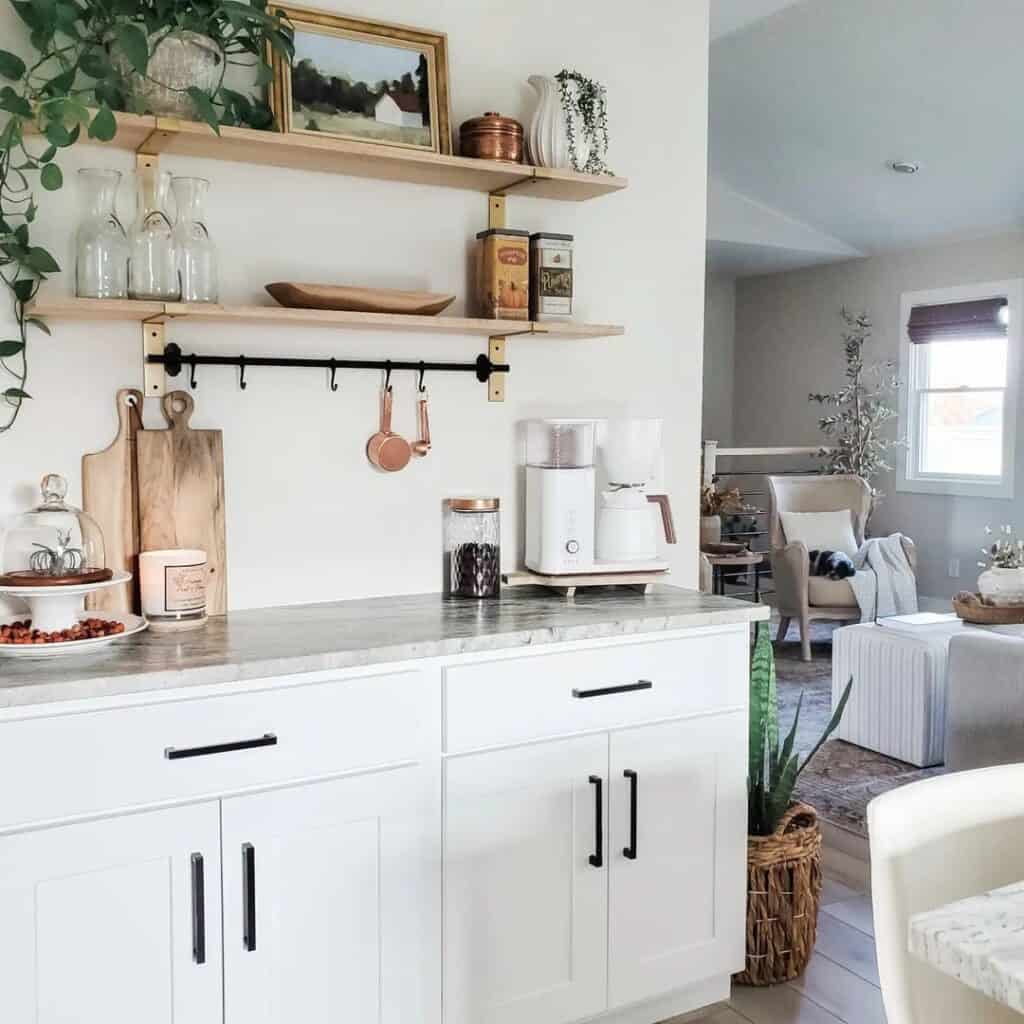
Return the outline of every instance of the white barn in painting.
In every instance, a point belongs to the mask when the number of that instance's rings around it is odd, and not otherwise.
[[[414,127],[418,128],[423,126],[423,116],[419,109],[419,100],[417,96],[409,93],[391,93],[385,92],[377,101],[374,108],[375,118],[378,122],[399,127]]]

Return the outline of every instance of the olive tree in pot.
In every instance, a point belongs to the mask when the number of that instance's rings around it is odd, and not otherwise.
[[[852,679],[848,683],[822,736],[802,761],[794,749],[803,697],[802,693],[788,734],[780,744],[774,655],[767,622],[758,622],[750,675],[749,767],[748,779],[748,889],[746,935],[746,969],[733,979],[741,984],[767,985],[790,980],[803,972],[814,948],[821,884],[821,836],[815,809],[793,800],[797,778],[839,724],[851,693]]]
[[[10,0],[28,35],[20,55],[0,48],[0,119],[7,118],[0,131],[0,279],[12,295],[16,336],[0,339],[0,434],[12,428],[27,399],[29,328],[50,333],[45,323],[27,312],[41,282],[61,268],[51,253],[32,241],[32,227],[40,210],[31,182],[36,178],[44,191],[60,190],[64,182],[57,155],[86,135],[94,141],[110,141],[118,131],[114,110],[143,111],[156,108],[148,86],[159,87],[161,96],[188,100],[187,115],[205,122],[219,134],[221,124],[271,129],[274,120],[264,95],[272,74],[267,60],[270,50],[290,59],[294,52],[292,27],[278,14],[268,14],[258,1],[252,5],[231,0]],[[191,79],[187,68],[171,82],[155,82],[167,56],[193,51],[198,45],[217,73],[205,80]],[[248,94],[225,85],[226,68],[233,65],[247,66],[255,91]]]

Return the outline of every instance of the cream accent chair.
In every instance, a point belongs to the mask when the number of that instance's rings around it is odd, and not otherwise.
[[[939,776],[900,787],[873,800],[868,807],[874,924],[879,975],[888,1024],[1020,1024],[1022,1017],[911,955],[908,950],[908,921],[911,916],[1024,879],[1024,765],[1012,765]]]
[[[801,541],[786,542],[780,512],[823,512],[847,509],[851,511],[854,539],[858,545],[863,544],[871,502],[869,485],[857,475],[811,475],[767,476],[770,495],[769,535],[772,569],[780,622],[776,642],[784,641],[792,620],[797,619],[800,626],[802,659],[811,661],[809,625],[813,620],[860,621],[860,611],[849,581],[809,575],[808,549]],[[904,549],[911,567],[916,569],[916,553],[912,541],[904,538]],[[852,557],[856,552],[845,552]]]

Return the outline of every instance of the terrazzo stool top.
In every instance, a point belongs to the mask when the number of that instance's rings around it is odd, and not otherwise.
[[[911,953],[946,974],[1017,1012],[1024,1015],[1024,881],[911,917],[909,924],[909,948]]]

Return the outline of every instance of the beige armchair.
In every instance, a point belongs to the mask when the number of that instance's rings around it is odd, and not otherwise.
[[[863,543],[871,502],[870,488],[862,478],[854,475],[814,475],[771,476],[767,478],[770,492],[769,539],[777,608],[780,618],[776,642],[784,641],[792,620],[797,619],[800,625],[801,653],[804,661],[811,661],[809,625],[813,620],[858,621],[861,614],[854,593],[848,581],[810,575],[808,550],[802,542],[786,542],[780,512],[821,512],[847,509],[851,511],[854,537],[858,545]],[[916,569],[916,552],[912,541],[904,537],[904,549],[911,567]]]

